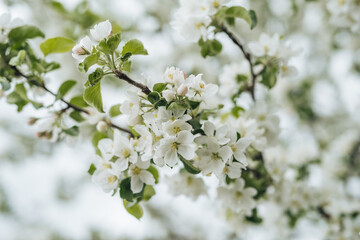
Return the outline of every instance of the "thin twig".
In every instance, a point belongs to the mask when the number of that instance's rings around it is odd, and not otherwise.
[[[122,72],[118,70],[115,70],[114,73],[118,78],[123,80],[136,87],[142,90],[142,92],[146,94],[147,95],[151,93],[151,90],[146,86],[133,80],[125,74]]]
[[[47,92],[55,97],[57,96],[57,94],[48,89],[42,82],[42,84],[34,80],[32,80],[29,78],[31,77],[24,74],[15,67],[13,65],[12,68],[15,72],[15,73],[16,76],[20,76],[26,78],[29,82],[30,84],[34,85],[43,89]],[[58,99],[67,105],[67,109],[71,108],[79,112],[82,112],[89,115],[90,113],[85,109],[78,107],[74,105],[62,98]],[[132,136],[133,136],[132,132],[129,130],[116,125],[111,122],[109,124],[111,127],[127,133]]]
[[[256,100],[255,95],[255,91],[256,79],[259,74],[255,74],[254,70],[254,66],[251,58],[251,54],[245,50],[244,46],[238,38],[229,30],[222,24],[218,27],[226,34],[227,34],[230,39],[239,47],[247,61],[249,62],[251,75],[251,81],[252,79],[251,87],[250,85],[247,89],[250,93],[254,101]]]

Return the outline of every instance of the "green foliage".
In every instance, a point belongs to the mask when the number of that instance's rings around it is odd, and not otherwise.
[[[155,188],[154,190],[153,186],[149,185],[146,185],[144,189],[144,194],[142,200],[147,201],[149,201],[156,193]]]
[[[222,49],[222,44],[217,40],[215,39],[204,41],[201,37],[199,41],[198,42],[199,47],[200,45],[201,50],[201,54],[204,58],[208,56],[215,56],[220,53]]]
[[[73,80],[68,80],[66,81],[60,86],[56,96],[56,100],[63,98],[71,89],[72,88],[76,85],[77,82]]]
[[[99,52],[95,52],[97,53],[94,53],[86,57],[83,62],[83,67],[85,71],[86,73],[90,67],[97,63],[100,57],[100,53]]]
[[[84,108],[89,106],[85,101],[82,95],[77,96],[73,97],[70,101],[71,104],[80,108]]]
[[[23,25],[25,26],[22,26],[14,28],[9,32],[8,37],[11,42],[13,42],[17,43],[25,41],[25,40],[34,38],[39,37],[43,38],[45,37],[44,33],[37,28],[38,27],[27,25]]]
[[[131,70],[131,68],[132,62],[130,61],[126,61],[122,63],[121,66],[121,70],[128,72],[132,71]]]
[[[88,173],[91,175],[93,175],[96,170],[96,168],[94,164],[91,164],[89,168]]]
[[[135,203],[135,204],[129,202],[125,200],[123,200],[123,202],[124,206],[128,213],[129,213],[135,217],[135,218],[140,219],[143,215],[143,210],[141,206],[140,207],[139,203]]]
[[[46,56],[52,53],[63,53],[69,51],[74,47],[75,43],[73,40],[63,37],[54,37],[56,38],[52,38],[48,39],[42,43],[40,44],[40,48],[44,55]]]
[[[219,10],[216,14],[215,16],[217,20],[221,22],[225,21],[227,24],[231,25],[235,25],[235,18],[239,18],[242,19],[248,23],[252,30],[256,26],[257,22],[257,18],[255,12],[252,10],[249,11],[242,7],[238,6],[234,6],[232,7],[224,7]]]
[[[104,76],[104,72],[102,68],[97,68],[95,71],[90,74],[89,74],[88,78],[88,82],[89,82],[91,86],[93,86],[99,83],[103,76]]]
[[[159,175],[158,171],[155,166],[152,166],[152,165],[146,170],[148,171],[152,174],[155,180],[156,185],[157,184],[159,179]]]
[[[154,104],[160,100],[161,96],[158,92],[152,92],[147,96],[149,97],[147,97],[149,101],[153,104]]]
[[[180,160],[183,162],[185,170],[192,174],[198,174],[202,171],[194,166],[193,165],[190,160],[188,160],[184,159],[181,155],[180,158]]]
[[[125,45],[122,50],[122,54],[123,56],[128,53],[131,53],[131,55],[148,55],[148,53],[146,49],[144,47],[141,41],[140,41],[136,39],[131,39],[133,40],[128,41]]]
[[[24,63],[25,58],[26,54],[25,50],[22,50],[18,52],[17,56],[14,57],[10,59],[9,64],[9,65],[14,66],[19,66]]]
[[[277,80],[277,76],[279,72],[279,70],[278,66],[273,66],[271,67],[265,67],[265,68],[261,75],[262,77],[262,79],[260,83],[264,85],[270,89],[275,86]]]
[[[165,90],[167,84],[165,83],[156,83],[153,87],[153,91],[160,93],[164,90]]]
[[[92,144],[96,149],[98,145],[98,142],[102,139],[107,138],[107,135],[105,133],[101,132],[95,132],[93,135],[92,140]]]
[[[118,104],[114,105],[110,108],[109,113],[110,117],[115,117],[121,115],[121,113],[120,108],[121,104]]]
[[[6,91],[10,89],[11,86],[9,81],[4,77],[1,77],[0,75],[0,84],[2,88],[2,89]]]
[[[121,32],[119,32],[113,35],[108,38],[101,41],[100,42],[98,46],[98,50],[106,54],[110,55],[114,53],[118,46],[121,41]]]
[[[134,194],[131,190],[131,177],[129,177],[124,179],[123,179],[120,184],[120,196],[121,198],[126,200],[129,202],[133,202],[134,200],[142,198],[144,194],[144,186],[141,192]]]
[[[254,224],[258,224],[262,223],[263,219],[257,215],[257,208],[254,208],[252,211],[252,212],[251,216],[247,216],[246,215],[245,220]]]
[[[71,136],[78,136],[79,134],[79,128],[78,126],[74,126],[72,127],[67,129],[63,129],[63,132],[68,135]]]
[[[69,115],[72,119],[78,122],[81,122],[85,120],[78,111],[74,110],[75,111],[72,111]]]
[[[285,214],[288,218],[288,221],[289,227],[293,228],[295,227],[298,220],[303,216],[304,216],[306,212],[304,210],[300,210],[295,213],[293,213],[289,210],[287,210],[286,209]]]
[[[23,108],[26,105],[30,102],[37,110],[39,108],[43,105],[29,99],[27,95],[27,92],[23,83],[21,83],[16,85],[14,91],[8,95],[7,100],[8,103],[17,105],[17,111],[20,112]]]
[[[104,112],[103,109],[103,105],[101,93],[101,87],[100,82],[92,86],[90,86],[86,88],[84,92],[84,96],[83,96],[86,103],[94,107],[100,112]]]

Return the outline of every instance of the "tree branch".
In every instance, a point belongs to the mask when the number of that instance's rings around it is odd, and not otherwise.
[[[34,85],[41,88],[47,92],[55,97],[57,96],[57,94],[48,89],[45,85],[38,82],[30,79],[31,77],[24,74],[15,67],[13,66],[10,67],[15,71],[15,75],[23,77],[28,80],[30,84]],[[62,98],[58,99],[67,105],[67,109],[71,108],[79,112],[82,112],[89,115],[90,113],[85,109],[78,107],[74,105]],[[133,136],[132,132],[129,130],[116,125],[111,122],[109,124],[111,127],[127,133],[132,136]]]
[[[133,80],[127,76],[127,75],[122,72],[118,70],[115,70],[114,73],[118,78],[124,80],[130,84],[142,90],[142,92],[146,94],[147,95],[151,93],[151,90],[146,86]]]
[[[251,78],[252,84],[247,89],[250,93],[254,101],[256,100],[255,95],[255,91],[256,79],[258,75],[259,74],[255,74],[254,70],[254,66],[251,58],[251,54],[245,50],[244,46],[238,38],[229,30],[222,24],[219,27],[224,33],[228,35],[228,36],[233,42],[233,43],[239,47],[247,61],[248,61],[250,66]]]

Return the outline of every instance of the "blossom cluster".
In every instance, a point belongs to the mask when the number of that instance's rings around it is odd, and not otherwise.
[[[229,2],[228,0],[202,0],[198,1],[184,0],[180,0],[180,7],[177,11],[174,16],[174,20],[172,23],[172,25],[176,31],[188,41],[195,42],[202,38],[205,40],[209,38],[213,37],[215,28],[210,26],[212,20],[211,17],[213,15],[223,6]]]

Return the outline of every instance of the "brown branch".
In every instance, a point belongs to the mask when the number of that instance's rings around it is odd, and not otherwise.
[[[57,96],[57,94],[53,92],[46,87],[44,83],[40,83],[35,80],[32,80],[30,79],[31,77],[24,74],[15,67],[13,66],[10,67],[15,71],[15,75],[18,76],[20,76],[26,78],[29,82],[31,84],[41,88],[47,92],[55,97]],[[74,105],[62,98],[58,99],[67,105],[67,108],[65,108],[66,110],[70,108],[71,108],[79,112],[82,112],[89,115],[90,113],[85,109],[78,107]],[[111,127],[127,133],[132,136],[133,136],[132,132],[129,130],[116,125],[111,122],[109,124]]]
[[[233,43],[239,47],[247,61],[249,62],[251,75],[252,84],[247,89],[250,93],[254,101],[256,100],[255,96],[255,92],[256,78],[257,78],[259,74],[255,74],[254,70],[254,66],[251,58],[251,54],[245,50],[244,46],[238,38],[229,30],[222,24],[219,27],[224,33],[228,35],[228,36],[233,42]]]
[[[123,80],[136,87],[142,90],[142,92],[146,94],[147,95],[151,93],[151,90],[146,86],[133,80],[125,74],[122,72],[118,70],[115,70],[114,73],[118,78]]]

